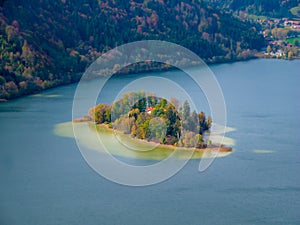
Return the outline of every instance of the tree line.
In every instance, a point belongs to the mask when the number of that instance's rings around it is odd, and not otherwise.
[[[114,0],[43,0],[39,1],[33,0],[15,0],[13,1],[4,1],[0,10],[0,98],[8,99],[60,85],[78,81],[81,75],[89,65],[103,53],[115,47],[129,42],[150,39],[170,41],[181,45],[193,51],[209,63],[237,60],[252,56],[251,51],[260,49],[264,44],[262,36],[256,32],[251,24],[246,24],[228,14],[207,6],[203,1],[171,0],[150,1],[134,0],[130,1]]]
[[[131,136],[131,137],[164,144],[185,147],[190,147],[205,148],[208,142],[204,140],[205,133],[209,131],[212,123],[212,120],[210,116],[206,117],[204,112],[197,113],[193,110],[192,112],[188,101],[186,101],[180,106],[177,99],[173,98],[168,101],[166,99],[157,97],[153,94],[146,95],[146,92],[131,92],[126,94],[120,99],[114,102],[110,105],[106,104],[99,104],[96,106],[89,109],[88,116],[90,120],[97,124],[108,124],[110,128],[112,128]]]

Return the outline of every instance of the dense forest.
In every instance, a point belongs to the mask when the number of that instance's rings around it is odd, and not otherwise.
[[[232,10],[233,11],[243,11],[249,14],[260,15],[258,16],[280,17],[293,17],[295,16],[291,13],[290,9],[299,5],[300,4],[300,0],[206,0],[208,3],[219,8]]]
[[[99,56],[110,49],[128,42],[150,39],[163,40],[176,43],[188,48],[193,51],[209,63],[232,61],[252,57],[254,51],[260,50],[264,43],[263,38],[252,24],[243,22],[206,4],[203,0],[190,1],[186,0],[133,0],[129,1],[113,0],[9,0],[0,2],[0,99],[9,99],[28,94],[52,87],[78,81],[85,69]]]
[[[152,94],[147,95],[144,91],[139,92],[131,92],[126,94],[120,99],[116,101],[111,105],[104,104],[100,104],[90,109],[88,115],[89,120],[97,124],[105,124],[114,129],[135,138],[141,139],[158,143],[183,147],[190,147],[203,148],[207,147],[208,141],[204,141],[204,135],[211,128],[212,121],[210,116],[206,117],[203,112],[197,113],[194,110],[192,113],[188,101],[185,101],[181,107],[177,99],[172,98],[169,102],[163,98],[159,98]]]

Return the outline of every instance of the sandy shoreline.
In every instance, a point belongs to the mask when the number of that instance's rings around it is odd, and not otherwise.
[[[97,128],[101,128],[106,130],[107,131],[115,134],[117,133],[128,139],[129,139],[134,142],[140,143],[155,147],[158,146],[165,149],[172,150],[192,151],[199,152],[217,152],[215,151],[222,152],[232,152],[232,148],[231,147],[227,147],[221,144],[214,144],[205,148],[193,148],[179,147],[172,145],[167,145],[145,140],[134,138],[129,135],[123,133],[123,132],[115,130],[114,129],[109,127],[108,124],[96,124],[91,122],[88,117],[85,117],[81,118],[75,119],[71,122],[76,123],[84,123],[86,122],[93,126],[98,130]]]

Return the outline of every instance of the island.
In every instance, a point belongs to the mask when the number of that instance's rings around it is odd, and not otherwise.
[[[111,105],[102,103],[93,107],[88,110],[88,115],[83,118],[73,120],[73,122],[89,122],[104,129],[112,131],[116,134],[120,134],[137,142],[145,142],[148,144],[159,145],[169,149],[176,149],[202,151],[214,151],[231,152],[232,148],[217,143],[213,143],[209,138],[210,130],[212,124],[212,120],[211,116],[206,116],[204,112],[197,113],[196,111],[192,111],[188,100],[184,101],[183,105],[179,105],[179,101],[172,97],[169,102],[166,99],[158,97],[152,93],[148,94],[143,91],[138,92],[130,92],[125,94],[118,100],[113,102]]]

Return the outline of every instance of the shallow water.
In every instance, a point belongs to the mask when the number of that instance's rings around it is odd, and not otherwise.
[[[228,125],[237,129],[227,135],[237,141],[233,153],[226,157],[216,159],[206,172],[198,173],[199,160],[192,160],[178,173],[170,179],[157,185],[137,188],[123,186],[110,182],[94,172],[83,159],[73,139],[57,136],[54,132],[54,125],[72,120],[72,102],[76,84],[50,90],[40,94],[0,104],[0,138],[1,142],[0,159],[0,225],[19,224],[131,224],[265,224],[299,224],[300,172],[300,141],[299,137],[300,127],[300,88],[300,61],[267,60],[261,59],[244,62],[216,65],[211,68],[214,72],[222,88],[227,105]],[[120,88],[125,80],[135,79],[136,74],[123,78],[115,78],[107,99]],[[167,77],[174,75],[174,79],[183,79],[174,72],[167,72]],[[191,88],[192,95],[198,92]]]
[[[189,150],[175,147],[174,148],[154,143],[131,138],[127,135],[120,133],[115,133],[113,129],[108,129],[103,126],[85,122],[77,123],[68,122],[57,124],[54,128],[54,133],[63,137],[75,138],[73,131],[75,128],[81,135],[76,137],[83,146],[95,151],[104,153],[107,151],[115,156],[119,156],[133,159],[152,160],[163,160],[171,155],[176,149],[177,153],[175,159],[179,160],[182,159],[195,159],[214,157],[225,157],[233,152],[221,152],[214,151],[214,154],[209,154],[208,150],[205,155],[203,151],[198,151],[194,148]],[[227,145],[235,143],[233,139],[226,137],[222,144]],[[192,150],[194,154],[190,154]],[[138,162],[139,166],[140,162]]]

